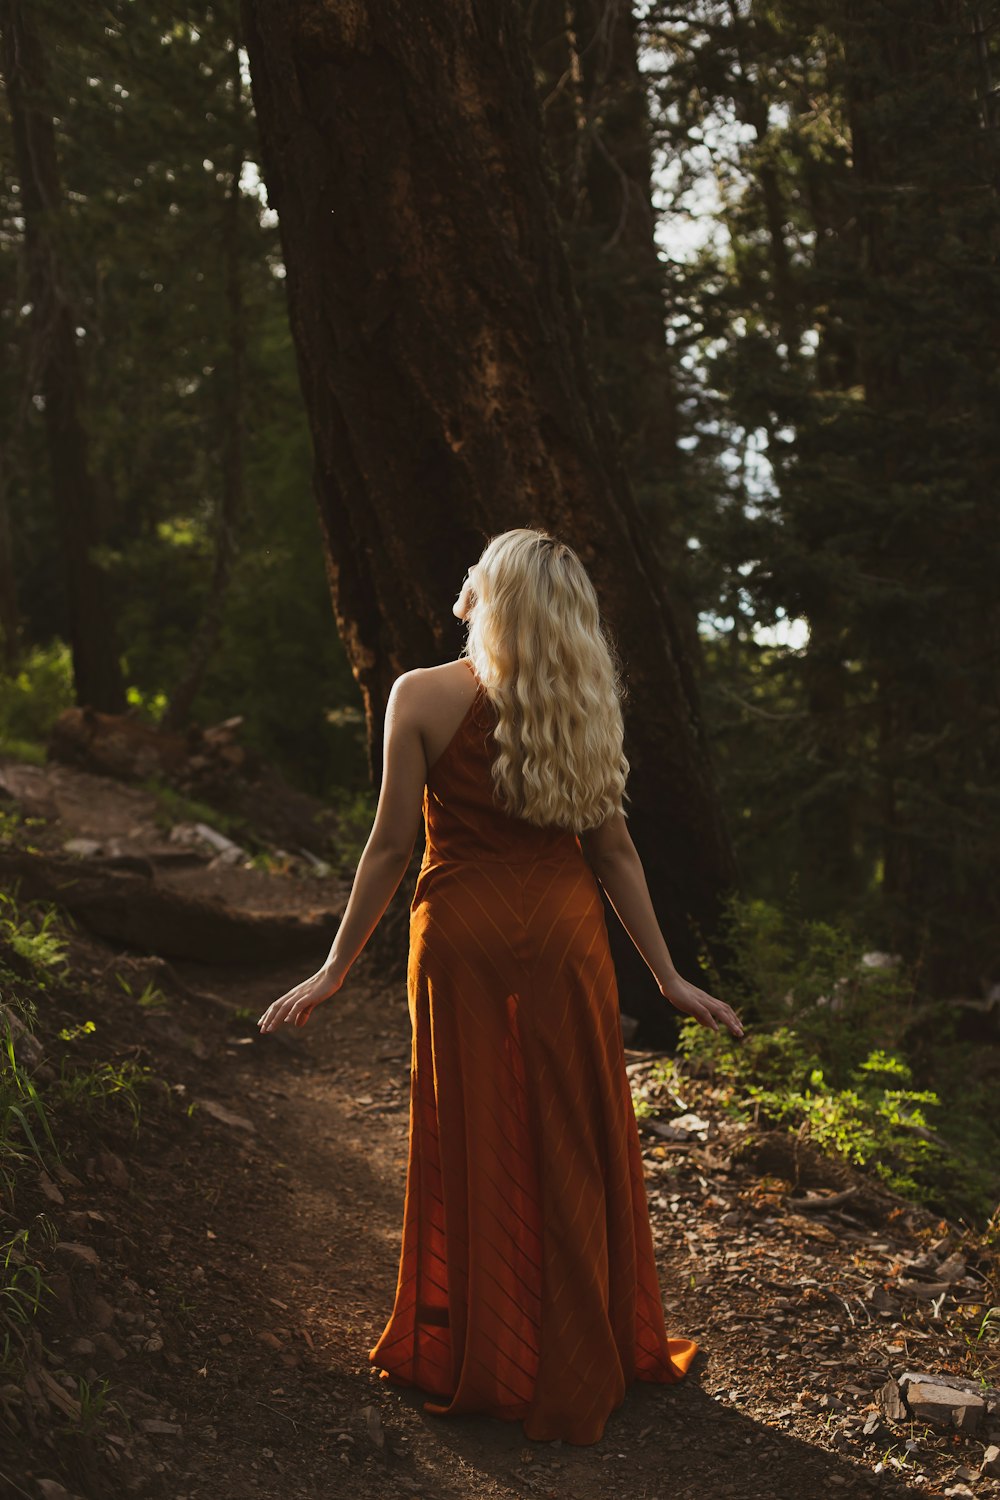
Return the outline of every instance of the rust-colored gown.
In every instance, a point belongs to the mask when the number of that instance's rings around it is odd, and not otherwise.
[[[412,1035],[409,1152],[400,1265],[392,1315],[369,1359],[389,1381],[434,1395],[423,1409],[440,1416],[471,1413],[521,1421],[527,1438],[594,1444],[633,1379],[670,1384],[683,1378],[697,1351],[695,1341],[666,1335],[651,1234],[637,1127],[625,1067],[616,982],[598,883],[573,833],[512,818],[492,803],[491,763],[494,710],[478,678],[476,696],[457,733],[429,773],[423,801],[428,843],[411,906],[408,993]]]

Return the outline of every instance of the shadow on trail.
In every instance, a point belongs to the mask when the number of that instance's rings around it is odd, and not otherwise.
[[[846,1459],[721,1405],[699,1385],[713,1361],[709,1334],[685,1380],[669,1387],[636,1382],[610,1418],[602,1441],[589,1447],[529,1441],[519,1423],[474,1416],[440,1418],[423,1412],[424,1392],[382,1382],[366,1361],[390,1314],[398,1265],[405,1174],[409,1024],[405,998],[363,971],[335,1010],[317,1011],[308,1028],[237,1047],[226,1077],[214,1076],[228,1103],[253,1116],[258,1130],[239,1170],[220,1183],[215,1222],[249,1243],[257,1247],[246,1268],[242,1351],[223,1382],[203,1381],[202,1400],[228,1413],[227,1430],[253,1474],[254,1493],[369,1500],[408,1495],[437,1500],[538,1496],[550,1500],[797,1500],[801,1496],[907,1495],[921,1492],[893,1474],[873,1475]],[[231,972],[212,986],[236,1004],[262,1007],[306,973],[247,971],[244,979]],[[223,1230],[216,1269],[222,1287],[236,1272]],[[396,1083],[395,1102],[372,1114],[362,1101],[376,1107]],[[672,1305],[673,1321],[683,1324],[683,1308]],[[230,1448],[228,1479],[236,1480]]]

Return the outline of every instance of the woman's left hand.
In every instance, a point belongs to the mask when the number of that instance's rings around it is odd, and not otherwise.
[[[272,1031],[285,1024],[304,1026],[317,1006],[337,993],[343,985],[346,975],[324,967],[315,974],[273,1002],[258,1020],[258,1026],[261,1034]]]

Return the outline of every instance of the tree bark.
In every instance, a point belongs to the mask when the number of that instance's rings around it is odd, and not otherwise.
[[[646,538],[585,353],[583,324],[545,175],[542,128],[521,9],[503,0],[436,6],[420,16],[378,0],[347,7],[324,0],[244,0],[243,14],[269,199],[280,218],[293,331],[315,448],[315,482],[337,618],[368,715],[372,772],[380,765],[382,711],[399,672],[455,657],[462,635],[450,609],[465,570],[491,535],[514,526],[541,525],[575,545],[589,570],[627,667],[626,723],[633,832],[668,941],[682,971],[697,973],[701,938],[715,927],[721,895],[734,884],[734,864],[720,813],[696,695],[676,619],[649,568]],[[647,976],[622,1003],[639,1016],[662,999]]]
[[[20,0],[3,0],[0,5],[3,39],[2,55],[10,109],[15,162],[20,179],[24,221],[24,241],[34,349],[28,364],[37,370],[44,413],[53,495],[61,528],[67,578],[69,627],[76,701],[107,712],[122,712],[126,703],[107,576],[93,554],[102,540],[100,504],[88,462],[88,441],[82,417],[82,383],[76,340],[77,319],[68,297],[65,268],[58,254],[58,223],[61,194],[54,122],[47,91],[47,69],[43,43],[31,6]]]
[[[672,352],[666,343],[666,275],[654,232],[652,133],[645,80],[639,67],[637,29],[630,0],[537,0],[529,7],[531,47],[548,151],[554,172],[553,192],[587,326],[589,353],[621,438],[623,461],[639,500],[642,517],[660,554],[659,572],[669,593],[673,612],[683,626],[688,657],[701,661],[696,609],[686,593],[683,567],[686,537],[676,489],[682,481],[678,401]]]

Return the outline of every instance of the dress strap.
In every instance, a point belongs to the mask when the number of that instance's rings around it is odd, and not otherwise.
[[[479,677],[474,665],[469,657],[461,657],[460,659],[470,670],[479,688],[482,689],[484,685]]]

